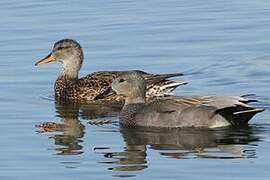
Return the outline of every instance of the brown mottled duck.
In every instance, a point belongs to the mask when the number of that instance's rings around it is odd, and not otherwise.
[[[44,58],[39,61],[35,63],[35,65],[46,64],[55,61],[62,62],[63,68],[59,76],[55,82],[54,90],[55,92],[55,97],[61,99],[66,99],[78,101],[97,102],[108,102],[112,103],[117,102],[123,102],[124,98],[120,96],[115,93],[114,95],[106,96],[107,93],[111,93],[110,88],[113,79],[128,71],[103,71],[95,72],[79,79],[79,72],[81,68],[84,58],[82,49],[80,45],[77,41],[70,39],[64,39],[55,43],[53,47],[52,52]],[[157,96],[162,96],[171,92],[177,87],[183,84],[187,84],[184,82],[177,82],[167,79],[169,78],[184,75],[180,73],[164,74],[153,74],[147,73],[143,71],[135,70],[138,73],[142,75],[145,80],[147,84],[147,97],[151,98]]]

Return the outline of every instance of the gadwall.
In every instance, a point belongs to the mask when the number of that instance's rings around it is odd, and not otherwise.
[[[83,53],[82,49],[80,45],[77,41],[70,39],[64,39],[55,43],[53,47],[52,51],[49,55],[34,64],[36,65],[49,63],[53,61],[58,61],[63,64],[63,68],[60,74],[55,83],[54,92],[55,90],[55,96],[64,99],[84,100],[89,102],[102,101],[107,101],[111,102],[125,100],[120,96],[115,95],[105,98],[106,92],[111,85],[113,79],[126,71],[105,71],[95,72],[79,79],[79,71],[82,65],[83,59]],[[147,97],[161,96],[168,93],[172,92],[175,88],[182,84],[186,84],[186,82],[177,82],[167,79],[169,78],[183,75],[182,73],[162,74],[153,74],[147,73],[143,71],[137,71],[137,73],[143,76],[146,81],[147,85]]]
[[[143,77],[138,72],[129,72],[116,78],[112,84],[112,88],[117,94],[125,96],[125,103],[120,114],[120,123],[127,126],[161,127],[198,127],[213,128],[234,125],[239,126],[246,125],[251,118],[257,113],[261,112],[265,109],[256,108],[248,105],[248,103],[252,101],[244,97],[237,96],[207,97],[196,97],[174,96],[157,98],[147,103],[145,99],[146,95],[146,83]]]

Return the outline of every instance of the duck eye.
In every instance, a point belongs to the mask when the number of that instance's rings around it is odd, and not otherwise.
[[[59,50],[68,49],[70,47],[66,46],[61,46],[56,49]]]
[[[124,82],[125,80],[124,79],[120,79],[119,82],[120,83]]]

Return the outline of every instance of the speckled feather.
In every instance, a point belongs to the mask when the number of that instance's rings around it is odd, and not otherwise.
[[[119,95],[114,94],[107,97],[96,100],[95,98],[99,95],[103,93],[106,89],[110,87],[113,80],[120,75],[125,73],[128,71],[101,71],[99,72],[95,72],[84,77],[79,79],[72,79],[65,76],[61,76],[56,80],[55,85],[55,95],[60,98],[74,99],[74,100],[94,102],[102,102],[106,101],[115,102],[119,102],[124,103],[124,97]],[[141,74],[145,79],[147,83],[147,98],[163,95],[174,90],[178,85],[176,85],[167,89],[162,88],[162,86],[167,84],[174,83],[174,81],[166,79],[168,78],[181,75],[182,74],[163,74],[159,75],[150,74],[142,71],[134,70]]]
[[[55,43],[51,52],[49,55],[34,64],[36,65],[49,63],[53,61],[57,61],[61,63],[63,68],[58,78],[55,83],[55,95],[57,99],[70,99],[78,101],[99,102],[122,102],[124,101],[123,97],[115,94],[108,97],[106,97],[106,93],[109,93],[108,89],[110,88],[113,80],[118,76],[129,71],[105,71],[95,72],[79,79],[79,72],[81,68],[84,58],[82,48],[78,42],[74,40],[70,39],[64,39]],[[147,97],[162,96],[173,91],[176,87],[186,83],[180,83],[169,80],[166,80],[169,78],[182,75],[181,73],[165,74],[150,74],[139,70],[135,70],[136,72],[144,77],[147,83]]]

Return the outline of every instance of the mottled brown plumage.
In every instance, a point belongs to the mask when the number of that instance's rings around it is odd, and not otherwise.
[[[110,91],[111,84],[114,79],[120,75],[129,71],[105,71],[95,72],[84,77],[78,78],[80,69],[83,61],[83,54],[82,49],[78,42],[70,39],[64,39],[56,42],[51,53],[46,57],[35,64],[37,65],[42,64],[46,64],[53,61],[58,61],[63,64],[63,68],[60,74],[55,83],[55,87],[54,88],[56,97],[62,99],[71,99],[77,101],[100,102],[108,102],[112,103],[117,102],[123,102],[125,98],[115,93],[108,96],[107,95]],[[187,84],[184,82],[177,82],[167,79],[169,78],[182,75],[181,73],[165,74],[150,74],[143,71],[135,70],[138,74],[143,76],[147,84],[147,97],[162,96],[173,91],[177,87],[183,84]]]

